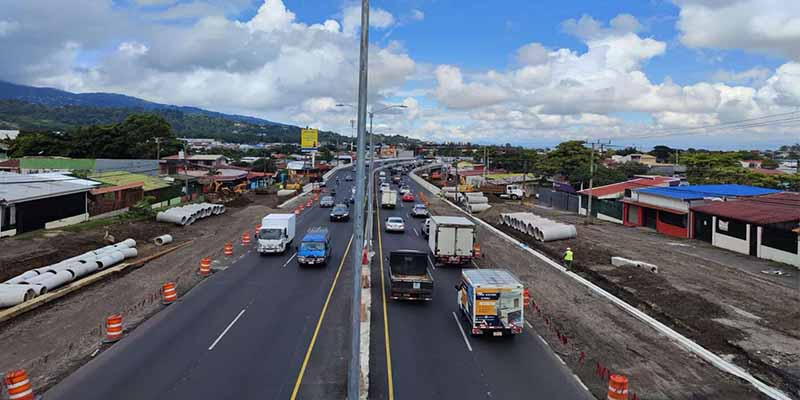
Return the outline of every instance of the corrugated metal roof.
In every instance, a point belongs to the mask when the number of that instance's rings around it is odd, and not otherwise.
[[[706,205],[691,207],[692,211],[741,221],[754,224],[769,224],[785,222],[800,221],[800,193],[792,192],[781,192],[752,198],[733,200],[722,202],[715,202]]]
[[[660,186],[668,186],[670,182],[676,182],[680,180],[678,178],[666,177],[657,176],[659,177],[645,178],[638,178],[627,181],[593,188],[591,191],[592,197],[602,198],[613,195],[624,193],[626,189],[637,189],[645,187]],[[578,192],[580,194],[589,195],[589,189],[585,189]]]
[[[708,197],[738,197],[759,196],[779,192],[778,190],[749,186],[734,184],[719,184],[715,185],[695,185],[671,187],[660,187],[641,189],[635,190],[639,193],[649,194],[664,197],[686,200],[702,199]]]
[[[90,175],[89,178],[111,185],[119,186],[137,182],[144,182],[143,191],[149,191],[168,187],[170,184],[159,178],[149,176],[140,174],[135,174],[123,171],[112,171],[104,173]]]
[[[60,196],[88,191],[90,187],[62,180],[56,181],[46,179],[46,178],[7,172],[0,172],[0,200],[4,200],[9,203],[19,203],[44,198]]]
[[[27,176],[33,176],[41,178],[45,180],[58,181],[68,181],[71,183],[84,186],[93,187],[100,186],[101,183],[95,181],[73,177],[62,173],[50,172],[52,173],[44,173],[30,174]]]
[[[20,168],[25,169],[61,170],[85,170],[89,171],[94,170],[96,161],[93,159],[78,159],[55,157],[26,157],[20,159]]]

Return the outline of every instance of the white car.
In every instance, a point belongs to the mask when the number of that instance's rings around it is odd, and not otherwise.
[[[382,183],[380,186],[380,190],[381,192],[385,191],[390,190],[390,184],[388,183]]]
[[[401,217],[390,217],[386,219],[385,228],[386,232],[398,232],[402,233],[405,232],[405,228],[404,221]]]
[[[399,191],[401,195],[403,195],[411,192],[410,188],[406,185],[402,185],[404,186],[401,186]]]

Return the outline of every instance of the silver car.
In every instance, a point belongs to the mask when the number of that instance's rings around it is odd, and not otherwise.
[[[399,217],[390,217],[386,219],[385,228],[386,232],[398,232],[402,233],[405,232],[405,226],[403,218]]]
[[[335,203],[335,201],[334,197],[330,196],[325,196],[320,199],[320,201],[319,205],[324,208],[333,207]]]

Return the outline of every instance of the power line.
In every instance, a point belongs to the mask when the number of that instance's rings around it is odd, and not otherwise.
[[[631,138],[635,139],[640,138],[649,138],[691,135],[704,134],[713,131],[723,129],[735,129],[767,126],[782,125],[787,123],[800,122],[800,111],[793,111],[784,113],[774,114],[758,117],[701,126],[685,128],[670,128],[653,131],[647,134],[624,137],[626,139]],[[788,118],[773,119],[778,117],[787,117]],[[693,131],[703,130],[705,132],[693,132]]]

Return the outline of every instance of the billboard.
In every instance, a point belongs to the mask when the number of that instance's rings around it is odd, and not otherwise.
[[[317,150],[318,146],[318,129],[301,129],[301,151],[310,151]]]

